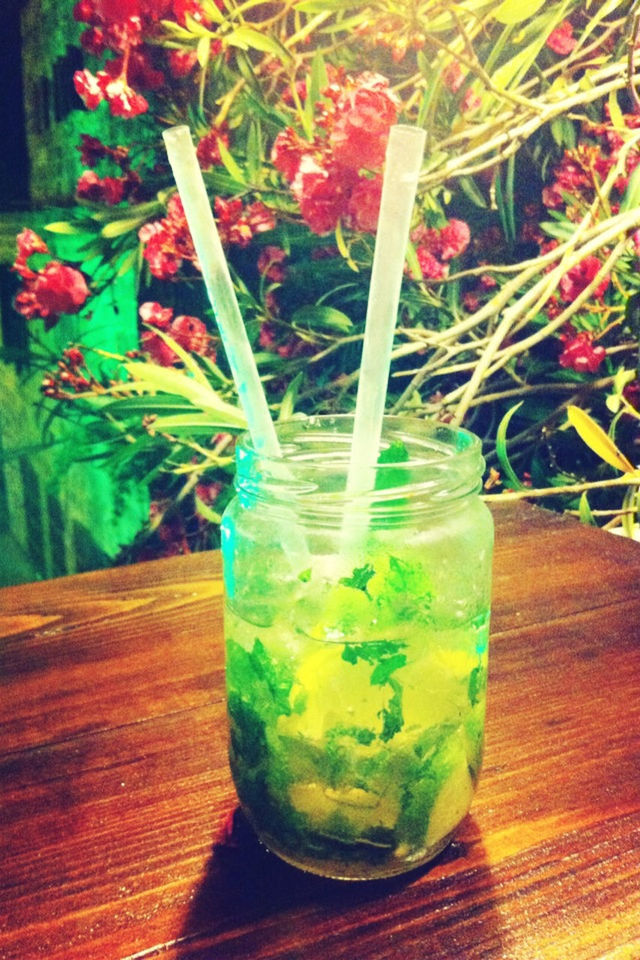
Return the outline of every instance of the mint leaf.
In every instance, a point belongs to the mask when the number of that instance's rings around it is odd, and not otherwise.
[[[481,665],[474,667],[469,676],[468,695],[471,705],[474,706],[479,702],[481,696],[484,691],[486,683],[485,672]]]
[[[400,649],[406,647],[406,643],[402,642],[388,641],[373,641],[365,643],[358,644],[346,643],[342,654],[342,659],[348,662],[355,664],[359,658],[368,663],[373,665],[398,653]]]
[[[380,734],[380,738],[383,742],[387,742],[395,736],[403,728],[404,720],[402,709],[402,686],[395,680],[391,678],[388,682],[394,692],[387,704],[382,710],[379,715],[383,722],[383,728]]]
[[[293,683],[293,674],[288,666],[273,659],[268,654],[264,645],[259,639],[255,638],[253,648],[248,657],[249,662],[255,676],[266,688],[277,712],[290,716],[291,710],[289,696]]]
[[[311,578],[312,571],[311,566],[298,574],[298,580],[304,583],[309,582]]]
[[[393,672],[406,664],[407,659],[405,653],[399,653],[389,657],[386,657],[379,662],[372,672],[370,680],[370,685],[381,685],[390,682],[390,677]]]
[[[374,576],[375,571],[372,565],[368,563],[361,567],[354,568],[351,576],[340,578],[339,583],[345,586],[360,590],[368,595],[367,586],[368,582]]]
[[[409,453],[403,441],[395,440],[385,449],[380,452],[377,463],[382,464],[405,462],[409,460]]]

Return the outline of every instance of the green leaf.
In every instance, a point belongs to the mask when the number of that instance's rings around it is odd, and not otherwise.
[[[477,207],[484,209],[488,209],[488,201],[478,187],[472,177],[468,176],[458,177],[458,183],[463,192],[473,204]]]
[[[294,413],[296,400],[300,386],[304,379],[304,371],[300,371],[289,384],[281,402],[278,420],[286,420],[292,417]]]
[[[215,511],[198,496],[196,494],[195,501],[196,512],[211,524],[218,525],[222,522],[222,516]]]
[[[387,742],[400,732],[403,726],[404,722],[402,707],[402,688],[397,681],[392,678],[388,681],[394,691],[392,696],[387,704],[380,713],[383,723],[383,728],[380,734],[380,738],[383,742]]]
[[[224,416],[227,423],[242,428],[246,428],[246,420],[240,409],[225,402],[219,396],[210,386],[205,386],[180,371],[160,366],[149,362],[133,361],[124,365],[128,373],[136,382],[136,387],[142,391],[154,393],[158,391],[183,397],[203,412],[211,412],[219,416]]]
[[[356,589],[367,593],[367,585],[370,579],[375,575],[375,571],[372,565],[367,563],[364,566],[355,568],[350,577],[345,577],[339,579],[339,584]]]
[[[166,333],[158,328],[154,328],[154,333],[160,337],[180,359],[196,381],[200,383],[204,388],[210,390],[211,386],[201,367],[191,354],[178,344],[176,340]]]
[[[245,174],[228,149],[222,139],[218,139],[217,144],[221,160],[226,170],[236,183],[246,186],[247,182]]]
[[[545,0],[504,0],[495,11],[493,15],[498,22],[505,24],[517,24],[529,19],[544,5]]]
[[[247,138],[246,158],[248,178],[253,184],[258,184],[261,179],[261,174],[263,161],[262,138],[261,125],[258,117],[252,117],[249,126]]]
[[[145,222],[146,218],[127,218],[106,223],[102,228],[100,232],[102,236],[108,239],[112,239],[133,231],[140,227]]]
[[[240,429],[236,424],[235,418],[230,419],[224,412],[214,415],[207,413],[200,414],[192,412],[167,416],[157,417],[152,424],[153,429],[160,432],[184,435],[197,434],[212,435],[220,431],[231,428]]]
[[[275,37],[247,26],[240,26],[225,37],[226,43],[239,47],[244,50],[253,49],[276,56],[283,64],[290,64],[292,60],[291,54]]]
[[[76,235],[86,233],[86,228],[75,225],[67,221],[57,221],[48,224],[43,228],[48,232],[63,235]]]
[[[349,317],[341,311],[332,307],[321,305],[306,305],[297,309],[292,316],[292,323],[296,326],[302,326],[309,329],[317,327],[323,327],[333,329],[346,334],[352,329],[353,324]]]
[[[197,59],[200,67],[204,69],[207,65],[210,59],[211,43],[211,39],[209,35],[200,36],[197,46]]]
[[[585,490],[580,497],[579,508],[579,518],[582,523],[588,525],[595,526],[596,522],[590,507],[588,500],[587,492]]]
[[[640,205],[640,165],[637,165],[633,171],[630,177],[620,205],[620,214],[636,208]]]
[[[407,658],[405,653],[396,653],[394,655],[381,659],[374,669],[369,680],[371,685],[383,685],[389,681],[391,674],[400,668],[406,665]]]
[[[570,404],[567,409],[568,420],[588,447],[600,457],[603,461],[624,473],[635,473],[636,469],[608,435],[590,416],[587,412],[576,406]]]
[[[496,453],[501,467],[508,480],[511,487],[515,490],[519,490],[524,489],[524,485],[515,473],[511,465],[507,452],[507,448],[506,437],[509,424],[512,417],[518,411],[524,402],[522,400],[508,410],[499,424],[496,436]]]
[[[394,440],[388,447],[382,450],[378,457],[377,464],[390,464],[402,462],[407,462],[409,459],[409,453],[405,444],[399,440]]]

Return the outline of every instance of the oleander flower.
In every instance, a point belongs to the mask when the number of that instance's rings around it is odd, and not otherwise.
[[[577,332],[569,323],[559,338],[565,344],[558,360],[560,366],[582,373],[596,373],[600,367],[606,356],[606,351],[601,345],[594,345],[594,335],[590,332],[583,331]]]
[[[602,262],[596,257],[591,255],[586,257],[578,264],[572,268],[560,279],[559,288],[561,298],[565,303],[572,302],[584,290],[588,287],[602,267]],[[610,279],[607,274],[595,288],[592,295],[595,300],[602,299],[609,285]]]

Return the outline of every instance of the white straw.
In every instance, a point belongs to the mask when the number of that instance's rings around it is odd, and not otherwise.
[[[208,293],[241,405],[247,418],[249,432],[256,452],[269,457],[280,457],[280,448],[235,293],[227,262],[218,233],[189,129],[186,125],[169,128],[163,134],[167,152]]]
[[[372,269],[361,366],[355,413],[352,448],[347,483],[348,492],[360,492],[370,489],[373,483],[373,467],[377,460],[383,420],[394,335],[411,218],[424,149],[426,133],[423,129],[406,125],[391,126],[386,155],[382,194]]]

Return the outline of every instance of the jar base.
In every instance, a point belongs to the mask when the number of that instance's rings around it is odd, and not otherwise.
[[[400,860],[391,860],[378,864],[349,863],[341,859],[327,860],[316,860],[312,858],[298,859],[290,853],[283,850],[269,838],[256,834],[259,841],[268,851],[289,865],[306,873],[332,880],[345,881],[368,881],[389,879],[415,870],[426,865],[438,856],[450,843],[458,831],[459,824],[439,841],[410,859]]]

